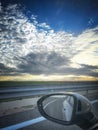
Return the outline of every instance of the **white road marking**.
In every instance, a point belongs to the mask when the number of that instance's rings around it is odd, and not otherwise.
[[[58,100],[59,99],[56,99],[48,103],[44,106],[44,109],[49,105],[54,102]]]
[[[43,117],[39,117],[31,120],[26,121],[13,125],[3,128],[0,129],[2,130],[16,130],[24,127],[38,123],[42,121],[47,120]]]
[[[90,102],[93,103],[98,103],[98,99],[97,99],[93,101]]]

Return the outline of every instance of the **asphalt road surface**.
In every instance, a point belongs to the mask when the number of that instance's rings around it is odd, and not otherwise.
[[[1,117],[0,120],[0,128],[2,128],[13,125],[14,124],[29,120],[34,119],[41,116],[39,112],[38,111],[37,106],[36,109],[32,110],[19,113],[13,114],[9,116]],[[51,121],[46,120],[41,122],[40,122],[36,124],[28,126],[28,127],[21,128],[21,130],[73,130],[71,129],[77,130],[81,130],[79,127],[74,125],[75,126],[66,126],[60,125],[56,123],[51,122]]]
[[[67,97],[63,95],[63,96],[56,97],[54,96],[49,97],[45,100],[43,104],[44,106],[44,110],[47,114],[48,115],[54,118],[65,121],[70,121],[71,117],[72,109],[72,107],[70,103],[69,105],[68,98],[65,98]]]
[[[37,106],[35,109],[31,110],[18,113],[7,116],[4,116],[0,118],[0,128],[2,128],[13,125],[19,123],[29,120],[34,119],[40,117],[41,117],[41,116],[37,108]],[[65,126],[55,123],[52,122],[47,120],[43,120],[45,121],[42,121],[33,125],[31,125],[27,127],[22,128],[19,130],[73,130],[71,129],[77,130],[81,130],[78,126],[74,125],[70,126]],[[95,106],[95,111],[97,111],[98,105],[98,104],[96,105]],[[96,115],[98,116],[98,111]]]

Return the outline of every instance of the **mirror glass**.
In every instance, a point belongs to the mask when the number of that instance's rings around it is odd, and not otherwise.
[[[50,96],[43,101],[43,108],[44,110],[47,115],[52,117],[53,118],[65,121],[71,121],[73,112],[74,104],[74,97],[70,95],[54,95]]]

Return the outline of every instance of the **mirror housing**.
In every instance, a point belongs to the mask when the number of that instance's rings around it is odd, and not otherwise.
[[[76,124],[80,126],[82,129],[82,125],[88,121],[88,122],[95,116],[92,113],[92,105],[88,99],[83,96],[79,94],[70,92],[65,92],[67,93],[57,93],[46,95],[39,99],[37,103],[38,108],[40,113],[41,113],[41,115],[50,120],[57,123],[64,125],[69,125]],[[59,98],[61,100],[64,97],[63,96],[67,97],[66,96],[72,97],[74,102],[72,108],[72,112],[70,120],[64,120],[60,118],[53,115],[53,111],[54,112],[56,111],[53,106],[52,114],[52,115],[44,109],[47,107],[44,106],[44,102],[47,102],[47,105],[45,105],[52,109],[51,106],[52,108],[53,104],[52,102],[54,102],[55,105],[55,101],[52,101],[49,103],[50,98],[51,99],[54,100],[54,98],[58,97],[62,96],[60,97],[62,97],[61,99]],[[63,102],[64,104],[64,101]]]

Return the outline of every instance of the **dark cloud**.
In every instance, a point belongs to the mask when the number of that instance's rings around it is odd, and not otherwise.
[[[98,66],[94,66],[90,65],[81,64],[81,67],[79,68],[73,68],[68,65],[72,63],[68,59],[53,52],[50,55],[46,53],[42,54],[32,54],[34,53],[29,54],[25,57],[22,57],[22,64],[19,65],[18,68],[19,69],[21,73],[25,73],[26,71],[26,73],[37,74],[45,74],[49,75],[50,73],[50,75],[57,74],[66,75],[70,75],[72,74],[78,76],[82,76],[80,75],[85,76],[83,75],[88,76],[98,77],[98,72],[95,71],[98,70]]]
[[[20,75],[24,73],[37,74],[38,74],[55,75],[53,74],[57,75],[59,74],[64,75],[70,75],[72,74],[76,76],[89,76],[98,77],[98,72],[95,71],[98,70],[98,66],[94,66],[90,65],[81,64],[81,68],[73,68],[69,66],[68,67],[68,63],[70,63],[67,58],[65,60],[65,58],[61,56],[57,56],[59,55],[53,52],[49,55],[45,54],[41,54],[37,55],[33,53],[26,55],[28,56],[22,57],[21,58],[21,62],[22,60],[21,64],[19,64],[17,69],[9,67],[6,67],[4,64],[0,63],[0,75]]]
[[[0,76],[10,75],[14,75],[18,74],[17,70],[14,68],[8,67],[1,63],[0,64]]]
[[[38,54],[31,53],[26,56],[21,58],[22,63],[18,66],[19,70],[24,73],[27,72],[27,73],[36,74],[44,74],[42,73],[46,74],[50,74],[48,73],[53,74],[55,73],[59,70],[57,69],[62,67],[62,65],[63,65],[67,66],[70,61],[65,57],[62,56],[54,52],[49,53],[51,54],[43,53],[36,53]]]
[[[96,77],[98,77],[98,66],[89,65],[81,64],[82,67],[84,67],[80,69],[81,74],[85,73],[84,74],[84,75]]]
[[[69,74],[67,75],[72,74],[78,76],[87,76],[98,77],[98,66],[94,66],[90,65],[81,64],[81,68],[72,68],[68,67],[62,71],[64,72],[62,73]]]

